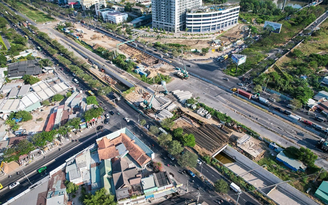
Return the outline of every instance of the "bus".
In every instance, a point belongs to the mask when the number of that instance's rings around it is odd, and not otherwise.
[[[87,94],[90,96],[94,96],[95,94],[90,90],[86,92],[88,93]]]
[[[238,186],[234,183],[233,182],[230,184],[230,188],[237,193],[241,193],[242,192],[239,186]]]

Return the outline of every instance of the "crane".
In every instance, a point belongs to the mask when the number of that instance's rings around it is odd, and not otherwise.
[[[161,85],[163,86],[164,90],[163,92],[165,96],[166,95],[168,94],[168,91],[166,87],[166,81],[162,80],[161,75],[158,73],[157,73],[161,80]]]

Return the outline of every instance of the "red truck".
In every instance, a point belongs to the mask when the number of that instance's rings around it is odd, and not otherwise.
[[[237,89],[237,93],[249,99],[251,99],[252,95],[252,94],[240,89]]]

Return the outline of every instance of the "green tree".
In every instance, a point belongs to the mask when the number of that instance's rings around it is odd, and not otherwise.
[[[179,127],[180,128],[176,128],[173,132],[174,139],[175,138],[180,140],[182,138],[183,134],[183,129]]]
[[[181,145],[179,141],[175,140],[171,141],[168,145],[168,152],[172,155],[177,155],[183,151],[183,147]]]
[[[98,102],[95,96],[88,96],[86,99],[87,104],[89,105],[93,104],[94,105],[98,105]]]
[[[66,190],[66,191],[68,194],[75,193],[76,193],[79,188],[79,186],[73,183],[68,181],[67,179],[65,182]]]
[[[49,67],[53,66],[53,62],[49,59],[41,59],[39,62],[40,66],[43,67]]]
[[[209,52],[209,48],[202,48],[201,50],[203,55],[205,55]]]
[[[32,85],[40,81],[40,79],[36,77],[34,77],[30,75],[24,75],[22,79],[23,79],[25,84],[31,84]]]
[[[15,120],[9,119],[8,118],[5,122],[5,124],[11,126],[9,127],[13,127],[16,123]]]
[[[171,129],[174,125],[174,121],[171,119],[167,118],[161,121],[163,122],[160,123],[163,128],[168,130],[172,130]]]
[[[76,129],[78,129],[81,122],[81,120],[78,116],[77,118],[72,118],[74,119],[69,120],[67,124],[75,128]]]
[[[150,126],[149,130],[152,134],[156,135],[159,134],[160,131],[158,127],[156,126]]]
[[[228,193],[229,189],[229,185],[228,184],[225,180],[221,179],[219,180],[218,180],[214,183],[215,191],[219,192],[220,193]]]
[[[179,54],[175,49],[174,51],[173,49],[172,54],[174,57],[178,57],[179,55]]]
[[[256,85],[253,89],[253,90],[255,93],[259,93],[262,92],[262,86],[260,85]]]
[[[110,205],[116,205],[115,198],[113,195],[108,194],[108,193],[105,188],[103,188],[99,190],[93,195],[91,194],[86,195],[83,201],[84,204],[87,205],[105,205],[103,204]]]
[[[313,166],[318,156],[311,151],[311,150],[307,148],[301,147],[299,150],[299,155],[298,159],[305,163],[305,164],[309,166]]]
[[[28,121],[33,119],[32,115],[28,112],[26,111],[19,111],[15,113],[14,117],[17,119],[23,118],[22,119],[23,122]]]
[[[110,86],[104,86],[100,88],[97,93],[99,94],[97,95],[108,95],[112,90]]]
[[[302,106],[302,104],[300,100],[296,99],[292,99],[290,102],[291,105],[293,105],[293,110],[296,110],[301,108]]]
[[[186,167],[196,167],[197,163],[197,160],[198,158],[196,154],[192,153],[189,151],[185,151],[182,155],[182,156],[178,158],[178,163],[180,166],[185,168]]]
[[[17,124],[15,124],[12,128],[13,131],[16,131],[21,127]]]
[[[50,104],[49,100],[45,100],[40,103],[45,106],[49,106]]]
[[[64,98],[64,96],[60,94],[57,94],[52,97],[52,101],[57,102],[62,101]]]
[[[161,133],[158,137],[158,141],[161,147],[162,146],[167,146],[172,140],[172,136],[169,134]]]
[[[195,138],[193,134],[185,134],[182,139],[182,142],[184,146],[194,147],[196,145]]]
[[[93,119],[94,118],[98,118],[101,114],[102,116],[102,114],[104,110],[100,107],[98,108],[93,108],[89,110],[86,111],[84,115],[84,117],[87,122]]]
[[[292,56],[294,56],[298,58],[303,56],[303,55],[302,51],[298,49],[294,49],[292,53]]]
[[[67,92],[66,95],[67,98],[71,96],[73,94],[71,92]]]
[[[142,119],[140,122],[141,127],[142,126],[146,125],[146,123],[147,123],[145,119]]]
[[[26,154],[27,154],[35,149],[34,145],[30,142],[28,140],[24,139],[25,140],[21,140],[17,145],[16,150],[19,156]]]

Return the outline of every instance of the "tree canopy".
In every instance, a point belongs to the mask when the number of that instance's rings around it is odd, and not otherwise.
[[[94,105],[98,105],[98,102],[95,96],[88,96],[86,99],[87,104],[89,105],[93,104]]]
[[[110,205],[116,205],[115,198],[113,195],[108,194],[105,188],[103,188],[97,191],[96,191],[94,195],[91,194],[87,194],[84,198],[83,203],[86,205],[105,205],[103,204]]]
[[[71,182],[66,180],[65,183],[66,187],[66,191],[68,194],[72,193],[76,193],[79,188],[79,186]]]
[[[52,97],[52,101],[58,102],[63,100],[64,98],[64,96],[60,94],[57,94]]]
[[[221,179],[219,180],[218,180],[214,183],[215,191],[219,192],[220,193],[228,193],[229,189],[229,185],[228,184],[225,180]]]
[[[149,129],[151,133],[155,135],[159,134],[160,131],[158,127],[156,126],[150,126],[150,128]]]
[[[40,81],[40,79],[36,77],[34,77],[30,75],[24,75],[22,79],[23,79],[25,84],[31,84],[32,85]]]
[[[284,152],[286,155],[288,157],[300,160],[301,161],[307,165],[309,166],[313,166],[315,161],[316,160],[318,156],[311,151],[310,149],[302,147],[300,148],[299,149],[293,146],[289,147],[287,147],[284,151]]]
[[[169,142],[170,143],[172,140],[172,136],[169,134],[161,133],[158,137],[158,141],[161,147],[162,146],[167,146]]]
[[[168,145],[168,152],[172,155],[177,155],[183,151],[183,147],[182,147],[180,142],[176,140],[171,141]]]
[[[101,116],[104,110],[100,107],[98,108],[93,108],[89,110],[86,111],[84,115],[84,117],[87,122],[93,119],[94,118],[96,118],[100,116],[100,114]]]
[[[185,134],[182,139],[182,142],[184,146],[194,147],[196,145],[195,138],[193,134]]]
[[[182,167],[196,167],[197,163],[198,156],[196,154],[192,153],[189,151],[185,151],[178,159],[178,164]]]

